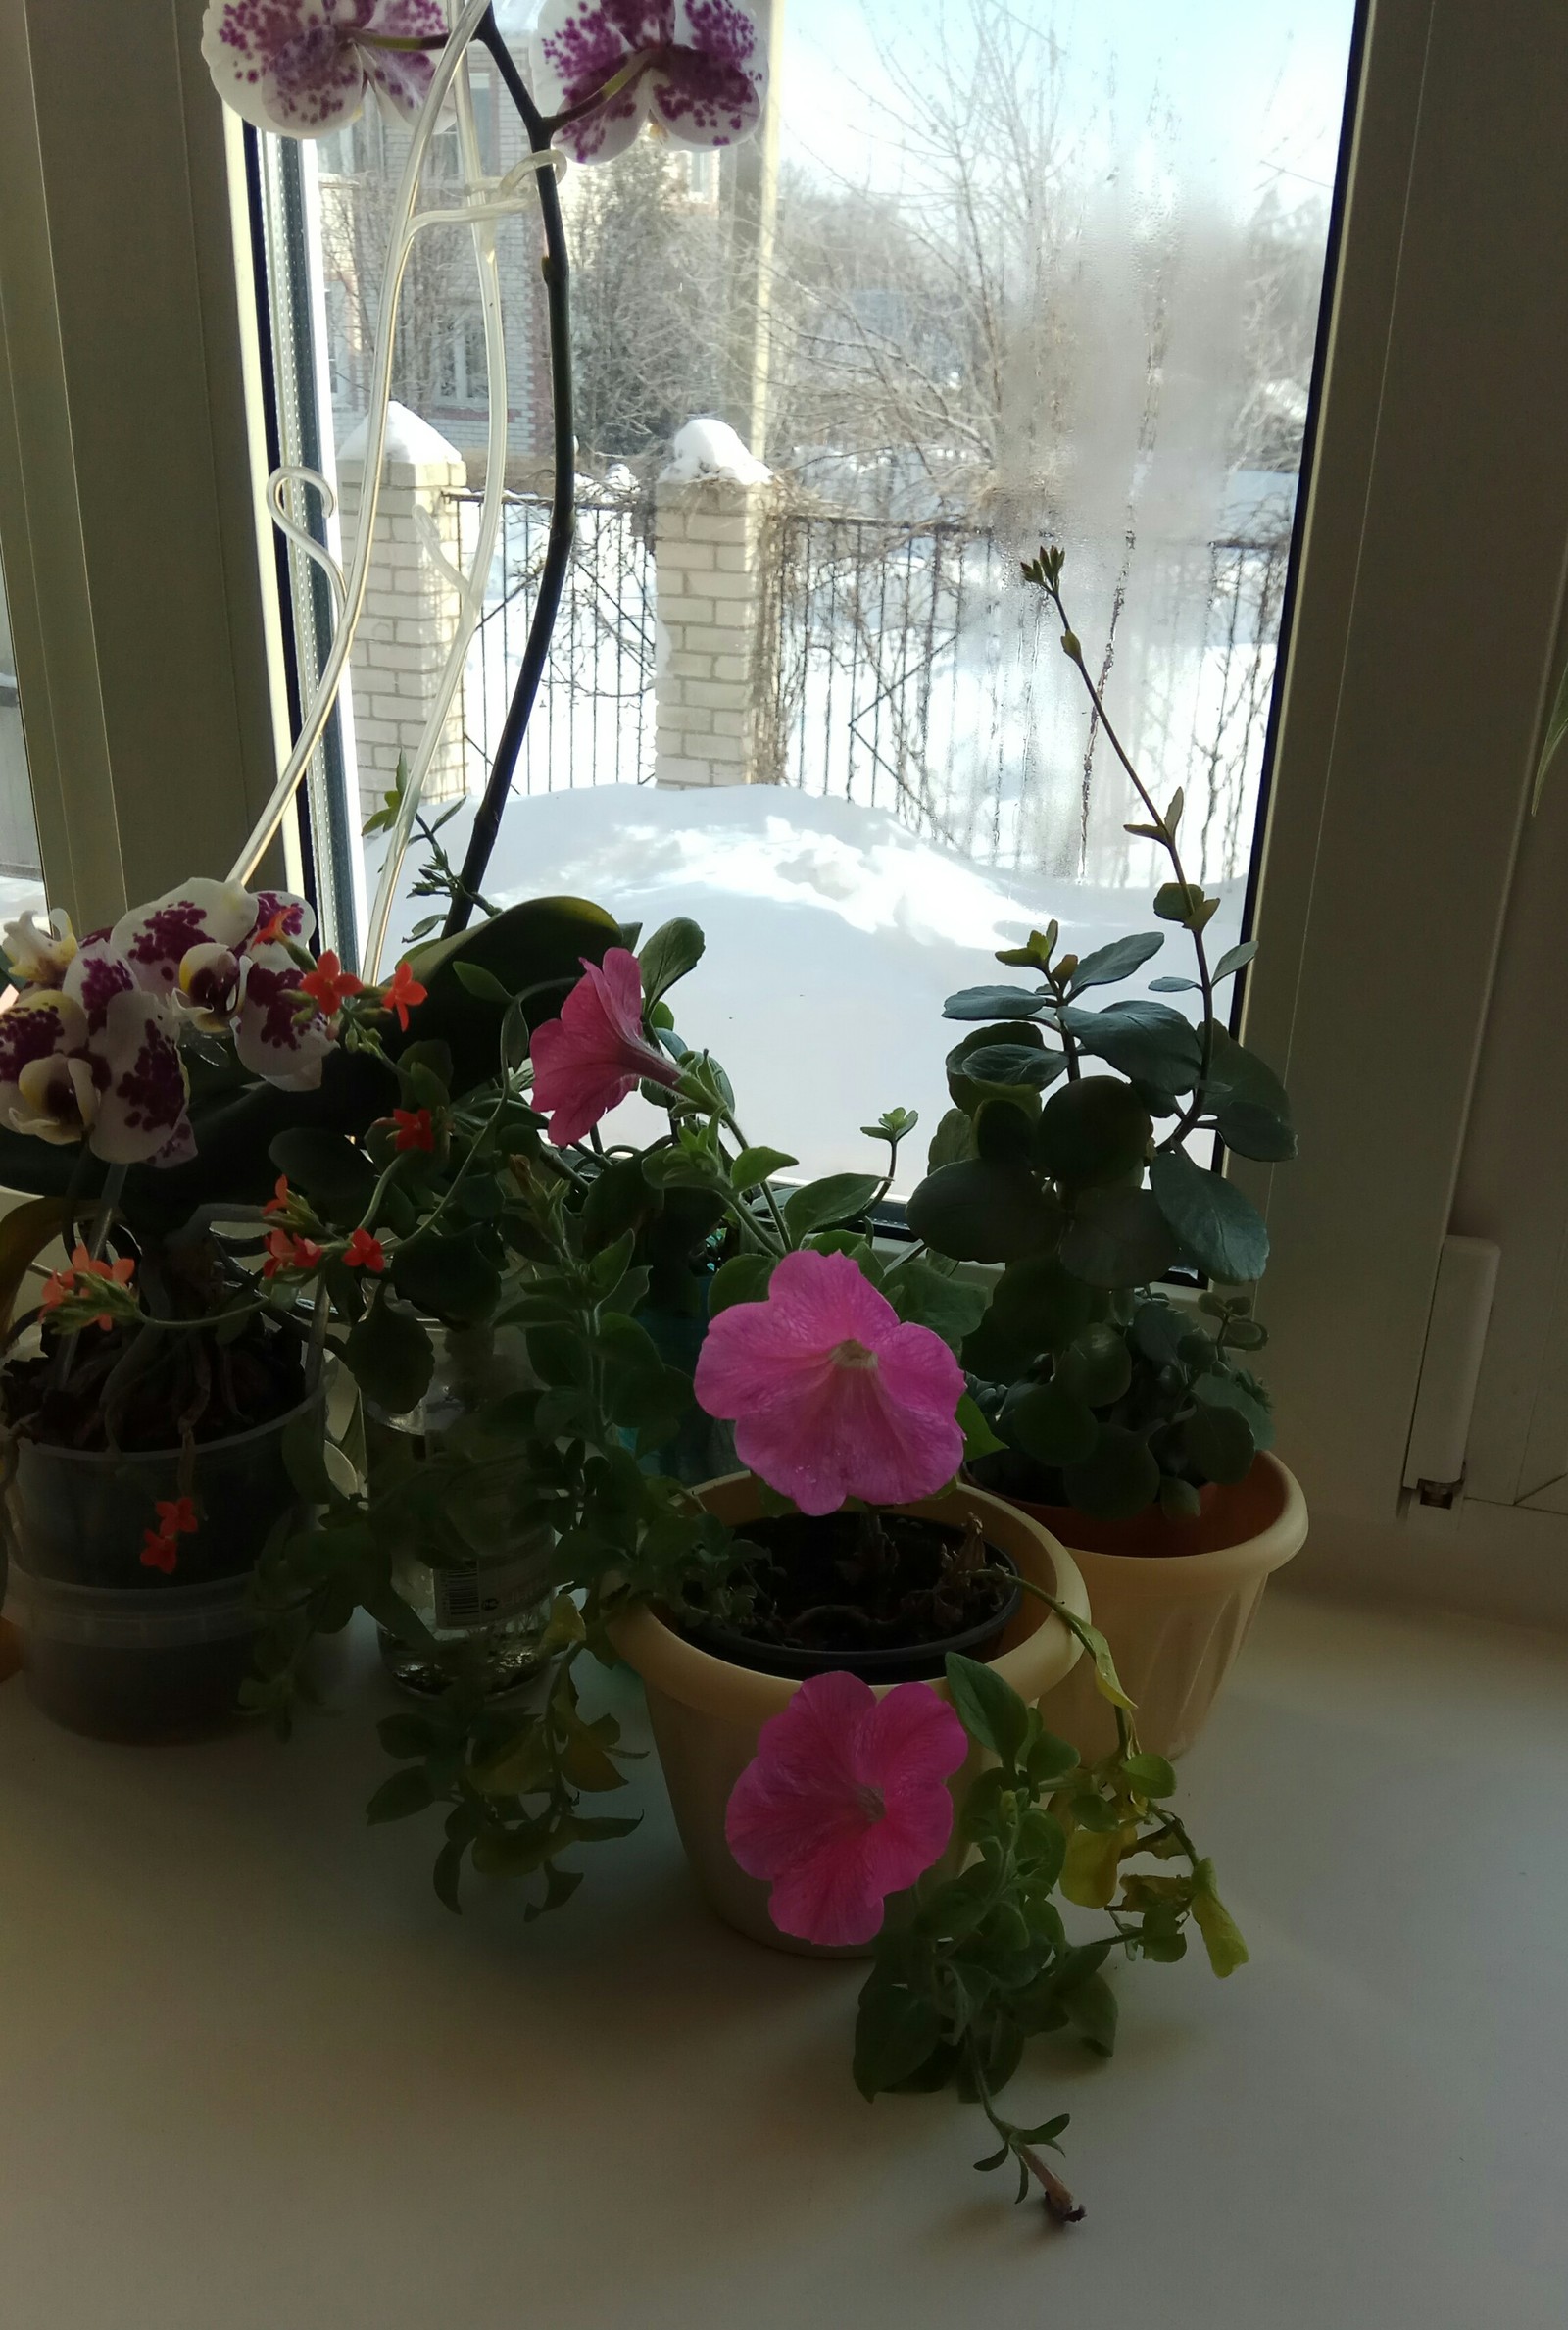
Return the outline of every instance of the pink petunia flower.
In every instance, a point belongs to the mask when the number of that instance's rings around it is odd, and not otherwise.
[[[544,0],[532,35],[535,90],[542,111],[561,118],[556,141],[580,164],[608,161],[630,146],[650,118],[675,144],[699,149],[724,146],[748,138],[760,121],[767,81],[766,47],[752,9],[741,0]]]
[[[259,127],[298,138],[318,136],[358,119],[370,87],[393,113],[414,119],[427,93],[433,70],[431,51],[444,46],[448,29],[439,0],[210,0],[203,25],[202,51],[219,93],[242,118]]]
[[[641,972],[636,958],[625,948],[609,949],[600,967],[583,960],[584,975],[567,996],[559,1018],[537,1028],[530,1047],[534,1070],[533,1106],[550,1116],[549,1137],[559,1148],[580,1139],[644,1079],[672,1087],[680,1082],[680,1070],[667,1056],[648,1041],[643,1032]]]
[[[765,1302],[731,1306],[710,1321],[694,1375],[697,1400],[709,1414],[734,1422],[737,1453],[742,1462],[809,1515],[836,1512],[850,1496],[877,1505],[902,1504],[932,1495],[954,1477],[962,1456],[963,1436],[956,1415],[966,1380],[947,1343],[925,1326],[903,1321],[850,1256],[803,1250],[786,1255],[774,1268]]]
[[[769,1913],[779,1932],[825,1946],[860,1945],[881,1929],[886,1896],[905,1890],[939,1859],[952,1835],[955,1803],[946,1783],[966,1761],[967,1736],[954,1710],[924,1683],[903,1683],[879,1698],[865,1682],[837,1670],[808,1680],[760,1730],[756,1758],[742,1774],[728,1801],[725,1838],[740,1868],[771,1883]]]

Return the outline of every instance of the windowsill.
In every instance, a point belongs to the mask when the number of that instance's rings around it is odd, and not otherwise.
[[[0,1821],[10,1911],[0,1928],[7,2330],[222,2322],[223,2330],[405,2330],[447,2318],[482,2330],[546,2319],[567,2330],[788,2330],[965,2320],[1101,2322],[1156,2315],[1177,2330],[1556,2328],[1568,2260],[1555,2165],[1568,2142],[1568,1867],[1561,1819],[1568,1644],[1427,1617],[1375,1615],[1280,1596],[1269,1601],[1221,1710],[1183,1774],[1194,1831],[1215,1856],[1255,1962],[1221,1988],[1200,1963],[1123,1970],[1120,2060],[1041,2053],[1017,2083],[1020,2109],[1072,2108],[1068,2173],[1090,2218],[1058,2237],[967,2165],[984,2148],[971,2111],[949,2099],[858,2100],[847,2064],[857,1969],[777,1958],[727,1934],[694,1899],[653,1762],[632,1767],[649,1817],[632,1840],[580,1855],[590,1878],[566,1910],[524,1932],[519,1895],[478,1886],[461,1923],[429,1892],[432,1821],[368,1830],[362,1806],[382,1765],[369,1719],[390,1699],[359,1640],[338,1719],[311,1723],[290,1748],[252,1733],[190,1750],[110,1750],[50,1728],[14,1683],[0,1695]]]

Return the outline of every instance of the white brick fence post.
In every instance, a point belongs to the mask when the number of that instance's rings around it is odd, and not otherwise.
[[[716,474],[682,483],[664,477],[657,486],[655,542],[660,654],[656,679],[657,728],[655,782],[665,787],[721,786],[776,781],[770,745],[770,701],[774,665],[767,636],[772,604],[764,569],[776,500],[774,480],[764,472],[745,479]]]
[[[446,558],[460,566],[459,509],[448,496],[466,485],[466,468],[461,453],[420,418],[394,401],[390,410],[376,529],[364,611],[350,659],[362,799],[368,809],[392,786],[400,755],[413,762],[459,620],[459,592],[430,551],[416,513],[427,514]],[[461,687],[424,784],[426,801],[452,800],[467,789]],[[362,422],[336,456],[345,563],[354,557],[363,487],[366,429]]]

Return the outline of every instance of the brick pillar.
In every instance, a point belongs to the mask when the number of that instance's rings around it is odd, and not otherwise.
[[[656,680],[657,727],[655,782],[667,787],[749,784],[775,780],[769,744],[773,659],[768,631],[773,599],[766,587],[765,566],[776,488],[766,473],[750,482],[717,475],[684,483],[662,478],[657,487],[655,535],[660,654]]]
[[[390,407],[375,536],[365,603],[350,661],[362,801],[369,808],[392,786],[400,755],[413,762],[459,620],[459,593],[427,547],[416,513],[428,514],[446,558],[461,565],[458,506],[448,497],[466,485],[466,468],[461,453],[417,416],[395,402]],[[461,686],[425,780],[424,800],[441,801],[463,796],[467,782]],[[367,431],[361,422],[336,456],[345,564],[353,563],[361,505]]]

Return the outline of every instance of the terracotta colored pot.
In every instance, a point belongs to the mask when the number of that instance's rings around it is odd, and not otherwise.
[[[617,1652],[644,1680],[654,1735],[683,1844],[709,1904],[734,1928],[762,1943],[800,1955],[865,1956],[865,1951],[824,1951],[779,1934],[767,1914],[768,1886],[738,1869],[725,1843],[724,1817],[730,1792],[752,1759],[762,1723],[789,1704],[801,1683],[730,1663],[695,1647],[643,1606],[615,1621],[610,1631]],[[987,1538],[1009,1556],[1019,1570],[1082,1617],[1090,1611],[1082,1579],[1073,1560],[1038,1523],[1013,1506],[966,1485],[943,1496],[899,1510],[961,1525],[972,1512],[980,1515]],[[1060,1620],[1026,1594],[993,1663],[1025,1700],[1034,1703],[1060,1681],[1079,1658],[1081,1646]],[[757,1482],[750,1474],[735,1474],[695,1491],[707,1509],[734,1526],[760,1518],[762,1510]],[[975,1751],[952,1786],[961,1791],[982,1760]],[[947,1696],[945,1683],[922,1685]]]
[[[1265,1453],[1243,1483],[1204,1491],[1203,1511],[1191,1522],[1169,1523],[1156,1511],[1120,1523],[1078,1513],[1076,1510],[1017,1502],[1026,1512],[1069,1546],[1086,1581],[1096,1623],[1108,1638],[1123,1685],[1136,1704],[1141,1745],[1170,1758],[1183,1754],[1198,1737],[1243,1645],[1270,1574],[1298,1553],[1307,1534],[1307,1512],[1299,1485],[1279,1460]],[[1041,1707],[1048,1725],[1093,1760],[1115,1747],[1114,1717],[1084,1667],[1057,1686]]]

